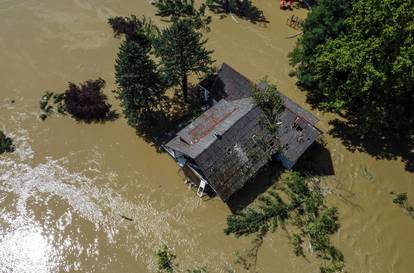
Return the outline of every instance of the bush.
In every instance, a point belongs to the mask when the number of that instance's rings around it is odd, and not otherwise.
[[[156,252],[158,264],[158,270],[162,272],[173,273],[174,271],[173,265],[172,262],[175,258],[175,256],[169,249],[166,245],[164,245]]]
[[[13,143],[12,139],[8,137],[1,131],[0,132],[0,154],[2,154],[6,152],[13,152],[15,148],[13,144]]]
[[[54,113],[65,114],[66,111],[63,102],[64,98],[64,94],[62,93],[56,93],[49,91],[45,91],[44,95],[42,96],[40,101],[39,103],[40,109],[40,113],[39,115],[40,119],[44,121],[47,118]]]
[[[102,90],[105,86],[105,81],[100,78],[96,80],[89,80],[84,83],[81,83],[79,86],[73,83],[69,83],[69,87],[64,94],[64,100],[66,111],[72,115],[75,119],[88,122],[99,121],[104,121],[110,119],[114,114],[111,110],[111,105],[107,103],[107,97],[104,95]]]

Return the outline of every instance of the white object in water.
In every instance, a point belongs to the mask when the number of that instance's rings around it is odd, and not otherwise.
[[[207,184],[205,180],[201,180],[199,187],[197,191],[197,195],[200,197],[202,197],[203,196],[206,184]]]

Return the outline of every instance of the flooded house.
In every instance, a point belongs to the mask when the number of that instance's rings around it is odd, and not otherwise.
[[[197,195],[202,196],[207,187],[213,191],[224,201],[241,188],[273,157],[279,159],[285,168],[291,169],[300,157],[321,133],[314,127],[318,119],[285,96],[280,94],[285,107],[279,118],[279,126],[276,138],[260,123],[265,114],[255,103],[251,95],[253,83],[228,65],[224,63],[216,74],[200,83],[199,85],[205,101],[210,107],[203,113],[180,131],[164,146],[168,152],[178,163],[190,182],[198,187]]]

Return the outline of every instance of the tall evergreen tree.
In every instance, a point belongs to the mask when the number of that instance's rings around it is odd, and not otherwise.
[[[207,50],[205,47],[207,40],[203,38],[201,33],[195,30],[191,21],[184,19],[173,21],[172,25],[163,30],[158,38],[154,42],[155,53],[159,57],[166,80],[170,86],[179,85],[182,89],[185,101],[188,101],[188,76],[191,74],[209,73],[213,61],[210,55],[213,51]]]
[[[138,43],[132,40],[123,41],[119,51],[115,66],[115,76],[118,87],[117,93],[117,97],[120,101],[125,115],[130,125],[138,128],[148,122],[154,122],[154,111],[159,111],[164,100],[165,89],[155,63],[150,57],[149,54],[151,47],[144,47]]]

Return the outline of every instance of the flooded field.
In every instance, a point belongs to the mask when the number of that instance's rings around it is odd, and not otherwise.
[[[0,129],[13,137],[17,152],[0,156],[0,272],[156,272],[154,252],[163,242],[175,250],[181,266],[205,265],[213,272],[221,272],[233,268],[240,272],[244,272],[234,264],[234,251],[247,248],[250,238],[236,239],[223,233],[226,217],[230,212],[228,206],[217,199],[202,201],[184,185],[184,176],[168,155],[157,153],[154,147],[141,140],[122,118],[105,124],[80,124],[67,117],[53,117],[44,122],[38,119],[39,99],[45,90],[63,91],[68,81],[79,82],[100,77],[107,81],[106,94],[114,89],[113,65],[119,43],[105,22],[109,16],[131,14],[151,16],[156,20],[153,7],[146,1],[74,0],[62,1],[42,0],[0,0]],[[344,254],[348,271],[354,273],[413,273],[414,263],[414,221],[392,202],[390,191],[406,192],[414,203],[414,174],[406,170],[406,164],[398,157],[386,160],[376,158],[367,153],[347,150],[340,138],[335,138],[328,133],[331,128],[329,122],[335,116],[311,111],[321,119],[317,127],[323,131],[335,174],[321,177],[329,192],[328,203],[339,207],[341,227],[333,241]],[[287,18],[293,14],[305,18],[305,10],[283,11],[279,10],[277,1],[257,0],[256,4],[264,13],[269,22],[266,26],[213,15],[212,31],[207,35],[217,63],[226,62],[251,79],[258,79],[266,75],[277,84],[281,91],[305,107],[305,94],[296,88],[294,78],[289,77],[288,52],[294,47],[295,39],[285,38],[299,32],[285,25]],[[295,257],[285,235],[278,233],[269,235],[260,251],[257,271],[263,273],[288,273],[319,272],[319,262]],[[124,220],[123,215],[134,220]]]

